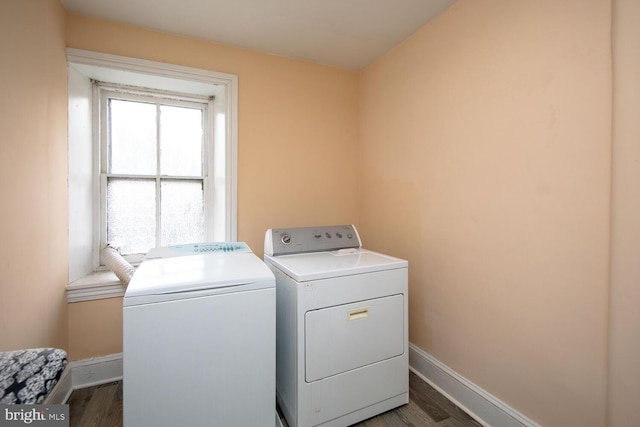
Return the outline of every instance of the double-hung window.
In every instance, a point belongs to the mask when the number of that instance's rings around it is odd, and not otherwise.
[[[208,190],[210,186],[207,159],[211,152],[212,131],[208,113],[214,100],[205,98],[96,83],[99,94],[101,193],[101,246],[108,244],[118,247],[122,255],[132,262],[138,261],[150,248],[177,244],[207,241],[209,225],[207,220]]]
[[[235,241],[237,237],[237,151],[238,79],[235,75],[177,65],[67,48],[68,65],[69,123],[68,157],[69,175],[69,283],[67,297],[70,302],[123,295],[123,289],[101,264],[100,251],[108,244],[117,246],[128,261],[135,264],[152,247],[207,241]]]

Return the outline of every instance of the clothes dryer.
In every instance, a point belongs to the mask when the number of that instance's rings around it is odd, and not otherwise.
[[[274,276],[266,265],[243,243],[209,243],[161,248],[150,251],[133,276],[123,298],[123,415],[125,427],[223,426],[227,427],[276,426],[275,393],[275,289]]]
[[[264,258],[276,277],[277,310],[276,321],[276,393],[278,404],[290,427],[347,426],[404,404],[408,403],[408,318],[407,313],[408,261],[363,249],[355,225],[332,226],[270,229],[266,232]]]

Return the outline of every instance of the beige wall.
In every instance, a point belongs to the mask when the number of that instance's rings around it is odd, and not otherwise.
[[[109,298],[68,304],[69,340],[70,357],[74,360],[80,360],[94,357],[114,354],[122,352],[122,298]]]
[[[375,63],[361,76],[360,150],[361,168],[361,231],[370,247],[410,259],[410,341],[525,415],[544,426],[603,427],[606,418],[611,102],[610,1],[565,1],[459,0],[455,5]]]
[[[66,308],[65,289],[67,274],[66,124],[67,100],[65,44],[65,12],[57,1],[2,0],[0,18],[0,58],[0,91],[2,98],[0,105],[0,195],[2,199],[0,217],[0,350],[42,346],[55,346],[66,348]]]
[[[638,24],[640,17],[640,2],[633,0],[614,0],[613,62],[614,78],[613,108],[614,113],[613,130],[612,245],[610,316],[610,344],[608,414],[610,427],[630,427],[638,425],[640,418],[640,220],[640,30]]]
[[[323,223],[352,223],[358,221],[357,199],[358,183],[357,154],[358,74],[303,61],[269,55],[92,19],[70,14],[67,18],[67,46],[75,48],[145,59],[236,74],[239,78],[239,115],[238,240],[247,242],[258,256],[262,256],[264,233],[270,227],[307,225]],[[117,339],[103,331],[107,344],[99,344],[92,335],[98,328],[71,326],[74,320],[89,316],[92,325],[121,323],[121,309],[109,303],[74,303],[70,309],[70,354],[73,359],[106,354],[107,349],[121,351],[121,329],[109,328]],[[86,309],[82,304],[97,305],[99,310]],[[111,346],[112,342],[120,342],[120,347]]]

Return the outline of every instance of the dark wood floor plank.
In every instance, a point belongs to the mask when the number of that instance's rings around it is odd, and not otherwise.
[[[416,375],[417,381],[413,384],[417,387],[421,388],[426,394],[428,402],[435,407],[439,407],[453,419],[457,420],[462,426],[477,427],[481,427],[481,425],[447,398]],[[444,419],[448,420],[449,418]]]
[[[419,406],[415,400],[411,400],[408,404],[399,409],[400,412],[406,413],[408,418],[414,425],[419,426],[429,427],[438,425],[436,421],[432,418]]]
[[[437,423],[446,419],[451,416],[445,407],[444,408],[435,401],[434,401],[430,395],[421,394],[412,389],[410,391],[410,398],[429,418],[431,420]]]
[[[480,426],[480,424],[474,423],[476,422],[472,420],[462,421],[453,417],[451,417],[437,424],[437,427],[471,427]]]
[[[85,427],[113,427],[122,425],[122,419],[114,419],[114,416],[109,416],[113,411],[113,405],[118,387],[118,383],[110,383],[98,386],[94,392],[91,399],[88,404],[80,422],[80,426]]]
[[[69,406],[70,427],[81,427],[80,423],[83,414],[93,394],[95,387],[91,387],[87,388],[79,389],[73,391],[70,397],[67,402]]]
[[[481,427],[481,425],[437,390],[423,380],[416,374],[410,371],[410,386],[420,391],[420,396],[424,395],[429,407],[434,408],[438,408],[438,412],[442,411],[452,418],[455,419],[464,426],[475,427]],[[418,399],[417,403],[421,403]],[[442,420],[446,420],[449,418],[445,418]]]
[[[405,426],[414,427],[418,427],[419,425],[414,424],[409,415],[404,409],[406,405],[403,406],[392,411],[389,411],[388,415],[391,427],[401,427]]]
[[[434,399],[434,393],[438,393],[433,388],[414,373],[410,371],[409,376],[410,399],[414,401],[433,421],[438,422],[445,420],[451,416],[448,409],[447,405],[443,406],[438,399]]]
[[[362,422],[356,424],[353,426],[362,427],[390,427],[390,426],[385,420],[385,416],[386,415],[382,414],[368,419]]]
[[[401,427],[405,426],[410,427],[421,427],[414,424],[410,418],[406,413],[402,411],[403,406],[392,411],[389,411],[388,416],[389,414],[390,427]]]
[[[122,403],[123,402],[122,398],[123,394],[122,387],[122,383],[121,381],[114,384],[115,389],[113,392],[113,399],[111,400],[110,409],[106,411],[106,414],[104,418],[104,426],[121,427],[123,422]]]

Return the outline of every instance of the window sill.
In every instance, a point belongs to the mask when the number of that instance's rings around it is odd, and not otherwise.
[[[70,303],[118,297],[124,296],[126,288],[115,275],[110,271],[97,271],[73,282],[67,285],[67,302]]]

